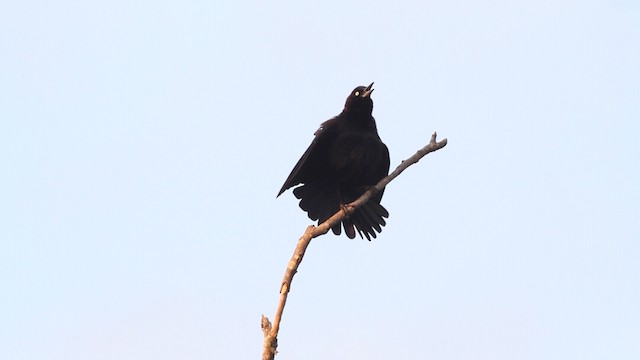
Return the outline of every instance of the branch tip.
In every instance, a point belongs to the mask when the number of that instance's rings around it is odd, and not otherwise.
[[[272,325],[268,318],[266,316],[262,315],[261,322],[261,327],[265,337],[268,336],[269,332],[271,331]]]

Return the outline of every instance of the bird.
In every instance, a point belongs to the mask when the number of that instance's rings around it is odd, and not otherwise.
[[[367,86],[358,86],[350,93],[340,114],[322,123],[315,133],[313,141],[296,164],[275,198],[294,186],[293,193],[299,201],[299,207],[307,213],[309,218],[321,224],[347,204],[355,200],[389,174],[390,163],[389,150],[379,136],[375,120],[372,115],[373,103],[371,97],[374,82]],[[386,223],[385,218],[389,218],[389,213],[381,204],[383,189],[341,222],[332,227],[334,235],[341,235],[341,226],[348,238],[354,239],[357,231],[361,238],[371,241]]]

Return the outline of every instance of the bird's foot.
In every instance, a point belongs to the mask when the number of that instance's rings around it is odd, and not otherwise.
[[[342,204],[341,202],[340,207],[340,208],[345,214],[347,219],[350,215],[352,211],[352,209],[353,207],[347,204]]]

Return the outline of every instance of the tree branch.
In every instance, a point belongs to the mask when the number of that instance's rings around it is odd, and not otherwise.
[[[308,227],[304,233],[299,239],[292,257],[288,263],[282,282],[280,292],[280,299],[276,311],[273,324],[262,314],[261,325],[264,335],[263,351],[262,360],[273,360],[277,351],[277,337],[282,316],[293,278],[304,256],[306,250],[313,238],[320,236],[326,233],[334,226],[353,213],[359,207],[365,203],[373,196],[383,189],[406,169],[410,166],[418,162],[421,158],[430,153],[439,150],[447,145],[447,139],[436,142],[437,133],[434,132],[429,143],[409,158],[405,160],[391,173],[357,199],[346,205],[339,211],[324,222],[316,227],[312,225]]]

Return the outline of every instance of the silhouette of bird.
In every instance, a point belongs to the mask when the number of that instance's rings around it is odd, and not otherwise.
[[[355,88],[347,98],[343,111],[338,115],[324,122],[314,134],[315,138],[297,163],[284,183],[277,196],[293,186],[303,184],[293,189],[293,193],[300,201],[299,206],[308,213],[309,218],[321,224],[339,210],[341,206],[354,201],[388,174],[390,161],[388,148],[379,137],[375,121],[372,115],[373,103],[371,96],[373,83],[366,87],[360,86]],[[369,241],[381,232],[389,213],[380,203],[383,195],[381,191],[360,207],[346,219],[331,228],[335,235],[340,235],[342,226],[347,236],[353,240],[356,230]]]

